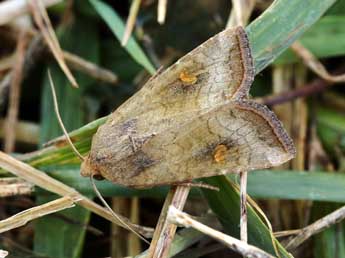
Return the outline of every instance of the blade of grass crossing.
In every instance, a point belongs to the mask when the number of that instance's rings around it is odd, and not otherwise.
[[[124,23],[117,13],[107,4],[102,1],[98,0],[88,0],[108,26],[111,31],[112,31],[119,41],[121,41],[123,37],[125,31],[125,27]],[[135,60],[140,64],[151,74],[155,74],[155,69],[154,67],[139,45],[132,36],[128,40],[125,48],[134,60]]]

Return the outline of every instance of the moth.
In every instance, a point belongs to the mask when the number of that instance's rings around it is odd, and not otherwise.
[[[81,167],[81,175],[86,176],[94,175],[124,186],[138,188],[147,188],[159,185],[177,184],[195,179],[230,173],[238,173],[280,165],[294,157],[295,149],[293,142],[274,113],[265,106],[248,99],[249,90],[255,75],[251,51],[246,33],[242,27],[236,27],[219,33],[187,54],[163,72],[154,76],[134,95],[110,115],[106,123],[100,127],[93,137],[91,149]]]

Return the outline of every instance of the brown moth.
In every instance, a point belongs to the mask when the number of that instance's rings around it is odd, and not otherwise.
[[[158,185],[176,184],[198,178],[231,173],[236,173],[277,166],[293,158],[295,149],[292,141],[273,112],[265,106],[247,99],[250,87],[254,78],[254,67],[247,36],[242,26],[234,29],[228,29],[216,35],[183,57],[163,72],[152,77],[138,92],[112,113],[105,124],[101,126],[93,137],[91,150],[81,168],[82,176],[98,175],[114,183],[130,187],[146,188]]]

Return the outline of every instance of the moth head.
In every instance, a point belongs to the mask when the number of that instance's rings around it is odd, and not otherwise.
[[[104,178],[99,171],[95,166],[92,166],[92,164],[90,161],[89,154],[84,160],[81,165],[81,167],[80,172],[81,176],[85,177],[89,177],[90,178],[91,176],[96,179],[99,180],[103,180]]]

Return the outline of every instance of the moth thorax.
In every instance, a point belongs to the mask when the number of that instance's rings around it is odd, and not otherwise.
[[[225,160],[226,153],[228,149],[225,145],[221,144],[220,144],[215,147],[213,157],[215,162],[218,163],[223,163]]]

